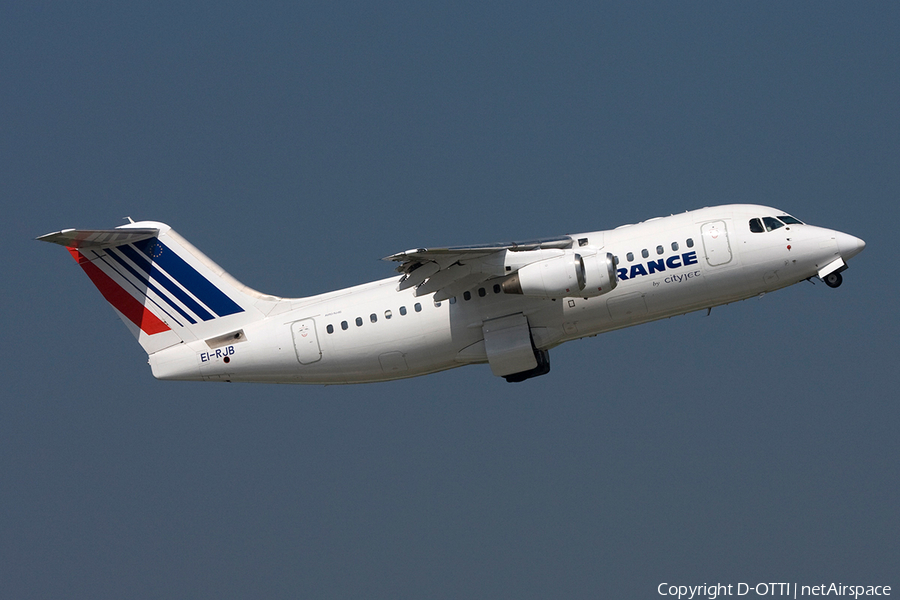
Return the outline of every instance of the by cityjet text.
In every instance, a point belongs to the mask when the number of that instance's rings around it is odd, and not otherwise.
[[[891,596],[891,586],[876,585],[847,585],[840,583],[836,583],[813,585],[800,585],[796,583],[772,582],[751,584],[745,583],[727,584],[677,585],[665,582],[658,585],[657,592],[662,596],[672,596],[679,600],[683,599],[706,598],[713,600],[721,596],[786,596],[796,598],[810,596],[840,596],[856,598],[870,596]]]

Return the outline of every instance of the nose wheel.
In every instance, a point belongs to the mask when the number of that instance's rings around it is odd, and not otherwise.
[[[838,288],[842,283],[842,277],[840,273],[832,273],[825,276],[824,281],[826,285],[832,288]]]

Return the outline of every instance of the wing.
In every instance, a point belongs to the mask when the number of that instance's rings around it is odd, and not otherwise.
[[[412,249],[389,256],[382,260],[400,262],[396,270],[403,274],[398,286],[398,291],[416,287],[416,297],[434,293],[436,301],[446,300],[489,279],[512,274],[522,266],[558,254],[561,250],[571,248],[574,241],[569,235],[518,242],[436,248],[426,248]]]

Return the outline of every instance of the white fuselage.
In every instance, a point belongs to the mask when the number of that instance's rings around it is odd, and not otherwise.
[[[416,376],[474,363],[487,363],[483,327],[486,321],[520,313],[526,317],[535,348],[545,351],[563,342],[739,300],[775,290],[821,274],[823,268],[837,260],[846,260],[863,249],[861,240],[836,231],[803,224],[791,224],[771,231],[751,232],[748,222],[754,218],[782,215],[783,211],[755,205],[732,205],[702,209],[610,230],[570,235],[578,246],[610,252],[617,260],[618,283],[613,291],[587,299],[580,297],[543,298],[504,293],[499,286],[500,278],[488,280],[449,300],[434,303],[432,294],[416,297],[414,288],[398,291],[398,276],[322,295],[288,301],[276,313],[244,326],[241,339],[212,348],[204,340],[182,345],[151,355],[154,376],[164,379],[310,383],[327,384],[373,382]]]

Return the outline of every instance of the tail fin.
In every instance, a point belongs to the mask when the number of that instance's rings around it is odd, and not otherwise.
[[[168,226],[158,222],[137,222],[109,230],[66,230],[42,236],[36,239],[65,246],[104,297],[108,301],[148,354],[182,342],[188,343],[233,332],[237,335],[244,325],[264,317],[284,302],[281,298],[265,295],[242,285]]]

